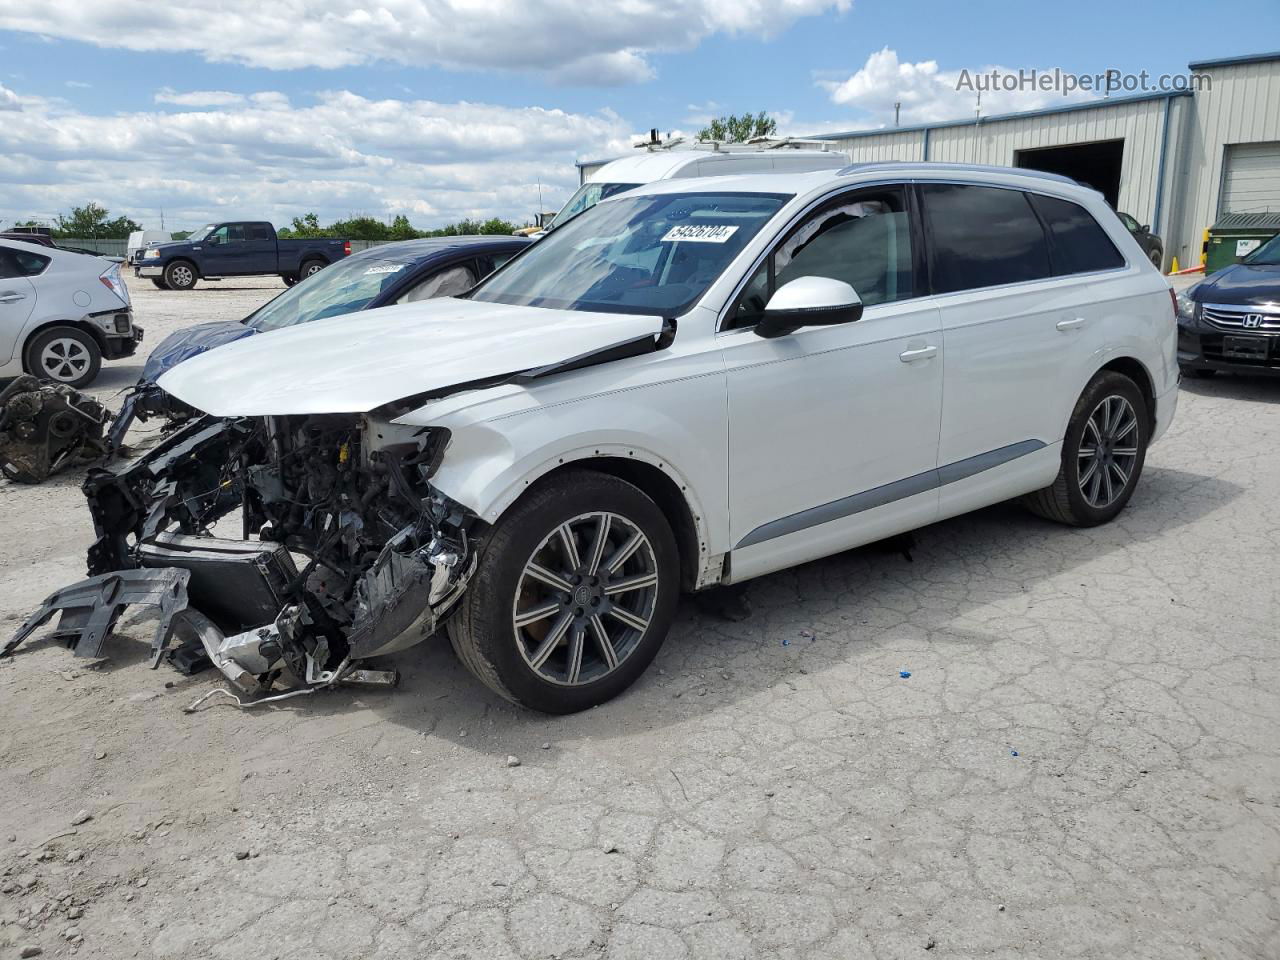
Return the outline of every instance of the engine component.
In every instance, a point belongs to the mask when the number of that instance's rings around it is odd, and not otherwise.
[[[63,467],[87,464],[104,458],[108,454],[103,434],[111,415],[99,402],[69,386],[45,381],[25,374],[15,379],[0,394],[0,473],[11,480],[26,484],[38,484]]]

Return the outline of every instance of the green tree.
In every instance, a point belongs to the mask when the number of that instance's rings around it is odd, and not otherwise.
[[[293,217],[291,225],[278,231],[278,235],[285,238],[307,238],[323,236],[325,232],[319,223],[318,216],[313,212],[309,212],[301,217]]]
[[[366,216],[354,216],[344,220],[336,221],[325,230],[328,235],[363,241],[384,241],[390,239],[388,226],[380,220]]]
[[[405,215],[401,214],[396,216],[388,229],[388,239],[395,240],[405,240],[417,238],[421,236],[421,232],[414,228],[410,223]]]
[[[120,216],[109,220],[109,210],[91,201],[86,206],[73,208],[68,216],[58,215],[53,233],[60,238],[117,239],[127,239],[129,233],[141,229],[140,225],[128,217]]]
[[[698,134],[699,140],[711,140],[725,142],[744,142],[758,137],[773,136],[776,132],[777,124],[775,119],[767,115],[765,111],[761,111],[757,114],[727,115],[713,119],[708,126],[703,128]]]

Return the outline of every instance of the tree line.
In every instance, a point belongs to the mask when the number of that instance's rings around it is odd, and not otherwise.
[[[425,237],[488,234],[510,235],[518,227],[498,217],[485,220],[466,219],[436,229],[422,230],[413,227],[404,215],[398,215],[389,224],[369,216],[354,216],[322,226],[315,212],[294,218],[290,225],[279,230],[279,237],[298,238],[326,236],[360,240],[401,240]],[[98,204],[91,202],[84,206],[73,208],[69,214],[57,216],[50,230],[54,239],[127,239],[130,233],[143,228],[128,216],[111,216],[110,211]],[[32,219],[14,224],[20,227],[47,226]],[[190,231],[172,233],[173,239],[184,239]]]

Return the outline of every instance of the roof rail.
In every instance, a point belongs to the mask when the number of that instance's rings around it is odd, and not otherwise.
[[[1032,178],[1043,179],[1078,185],[1078,181],[1063,175],[1026,168],[993,165],[937,162],[881,161],[873,162],[854,163],[837,171],[837,176],[842,176],[879,170],[899,172],[922,171],[926,170],[947,173],[985,173],[1010,174]]]

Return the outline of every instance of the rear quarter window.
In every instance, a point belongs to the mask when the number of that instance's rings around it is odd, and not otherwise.
[[[10,248],[1,248],[0,253],[0,278],[33,277],[42,274],[51,261],[49,257],[24,250],[18,250]]]
[[[1051,240],[1051,251],[1055,275],[1066,275],[1120,268],[1125,266],[1125,260],[1107,234],[1088,211],[1079,205],[1063,199],[1030,193],[1031,202],[1045,224]]]
[[[1025,194],[1020,190],[962,184],[923,184],[920,188],[930,248],[932,286],[935,293],[947,293],[1052,277],[1048,243],[1043,229]]]

